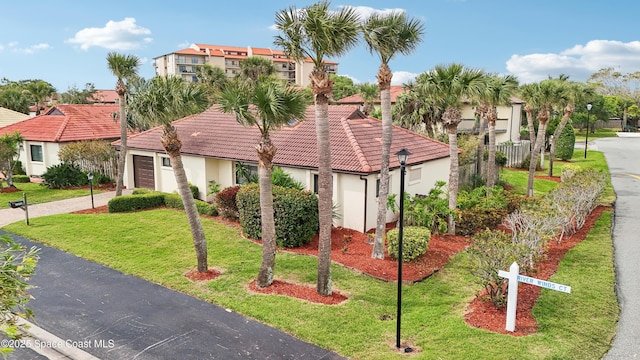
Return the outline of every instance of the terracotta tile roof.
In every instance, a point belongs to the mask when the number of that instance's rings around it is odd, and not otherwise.
[[[222,113],[213,107],[203,113],[173,122],[183,143],[182,154],[257,163],[255,148],[260,136],[259,132],[255,127],[245,128],[237,123],[234,115]],[[329,106],[329,117],[331,142],[332,169],[337,172],[364,174],[379,172],[381,165],[381,122],[377,119],[365,117],[355,106]],[[314,106],[310,106],[307,110],[304,120],[291,127],[284,127],[272,133],[271,137],[277,149],[274,165],[304,168],[318,168]],[[432,160],[449,156],[449,147],[445,144],[394,126],[393,133],[392,155],[404,146],[413,153],[409,160],[409,164],[417,164]],[[164,152],[160,140],[162,128],[154,128],[148,131],[130,136],[128,142],[129,148]],[[397,157],[391,156],[391,167],[399,167]],[[119,140],[113,144],[118,145]]]
[[[119,99],[119,98],[116,91],[114,90],[97,90],[92,94],[92,98],[88,99],[92,102],[103,103],[111,103],[115,104]]]
[[[273,55],[273,51],[271,49],[267,48],[258,48],[252,47],[252,53],[255,55],[266,55],[271,56]]]
[[[337,101],[340,104],[356,104],[360,105],[364,104],[364,100],[360,94],[355,94],[350,96],[345,97]],[[393,84],[390,88],[391,102],[392,104],[396,102],[398,95],[404,92],[404,87],[397,85],[393,86]],[[380,104],[380,99],[378,98],[374,103]]]
[[[113,114],[118,111],[118,105],[113,104],[65,105],[60,104],[54,106],[44,114],[4,127],[0,129],[0,134],[11,133],[19,131],[24,138],[31,141],[62,142],[96,139],[115,139],[120,137],[120,126],[118,121],[114,121]]]

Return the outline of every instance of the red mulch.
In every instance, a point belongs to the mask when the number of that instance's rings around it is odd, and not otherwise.
[[[505,330],[506,320],[506,308],[496,309],[484,294],[477,297],[468,305],[465,314],[465,320],[469,325],[495,332],[519,336],[529,335],[536,332],[538,325],[532,313],[532,309],[540,294],[541,288],[533,285],[520,283],[518,287],[518,299],[515,332],[509,332]],[[583,227],[570,237],[564,237],[559,245],[555,240],[550,242],[545,260],[537,264],[534,278],[546,280],[557,271],[559,262],[569,250],[586,238],[587,235],[600,215],[611,207],[600,206],[591,213]]]
[[[13,186],[6,186],[1,189],[0,188],[0,193],[10,193],[23,191]]]
[[[347,300],[347,297],[334,290],[330,296],[323,296],[318,294],[315,288],[298,284],[290,283],[277,280],[274,280],[272,284],[265,288],[258,288],[254,279],[249,285],[249,289],[252,291],[265,294],[272,294],[283,295],[305,300],[315,303],[327,305],[337,305]]]
[[[222,273],[214,269],[210,268],[207,271],[203,272],[198,272],[197,269],[193,269],[185,273],[185,278],[186,277],[192,281],[205,281],[212,280],[218,277],[218,276]]]

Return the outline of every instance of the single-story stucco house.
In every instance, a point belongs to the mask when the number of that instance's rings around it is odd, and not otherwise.
[[[333,177],[333,199],[341,216],[333,223],[338,226],[364,231],[375,227],[377,206],[377,192],[381,162],[381,121],[366,116],[355,106],[344,106],[332,105],[329,109],[329,115]],[[242,183],[236,175],[236,167],[240,162],[257,171],[257,155],[255,149],[261,135],[256,127],[244,127],[238,124],[234,115],[223,113],[213,107],[202,113],[173,122],[183,144],[182,151],[183,162],[189,182],[200,188],[200,198],[205,198],[209,182],[214,180],[223,188]],[[427,194],[438,180],[448,181],[450,162],[448,145],[398,127],[394,127],[391,151],[391,168],[390,193],[399,193],[399,164],[395,153],[404,147],[412,153],[408,161],[406,177],[406,192],[413,194]],[[311,190],[317,189],[317,171],[318,163],[314,106],[307,108],[305,117],[273,132],[270,137],[278,149],[273,162]],[[127,188],[144,187],[166,192],[176,191],[175,179],[169,159],[160,143],[162,129],[158,127],[128,137],[127,168],[124,181]],[[393,214],[389,214],[389,221],[393,220]]]
[[[78,141],[103,139],[111,142],[120,138],[120,124],[118,120],[114,120],[113,114],[118,112],[118,105],[111,104],[107,105],[89,104],[59,104],[53,106],[41,115],[31,118],[0,128],[0,135],[19,132],[24,139],[23,146],[20,155],[20,159],[28,176],[39,176],[46,172],[47,168],[61,163],[57,153],[65,144]]]
[[[28,114],[24,114],[13,110],[2,107],[0,107],[0,128],[10,125],[14,123],[28,119],[30,117]]]

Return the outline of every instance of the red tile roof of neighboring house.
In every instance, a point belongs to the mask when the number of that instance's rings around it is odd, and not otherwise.
[[[95,91],[92,95],[92,96],[89,100],[90,102],[101,103],[107,103],[116,104],[119,99],[117,92],[114,90],[95,90]]]
[[[350,96],[345,97],[337,101],[337,103],[347,105],[347,104],[352,105],[350,104],[364,105],[364,100],[360,94],[355,94]],[[398,95],[405,91],[403,86],[395,85],[390,87],[390,96],[392,104],[396,102]],[[375,103],[379,104],[380,102],[379,96]]]
[[[54,106],[41,115],[1,128],[0,134],[19,132],[28,141],[64,142],[97,139],[115,139],[120,137],[120,126],[119,121],[114,121],[113,114],[118,111],[118,105],[112,104],[99,104],[65,105],[60,104]]]
[[[213,107],[202,113],[173,122],[183,144],[182,154],[251,162],[258,162],[255,147],[259,140],[259,131],[254,127],[245,128],[237,123],[234,115],[223,113]],[[379,172],[381,165],[381,122],[373,118],[368,118],[354,106],[329,106],[332,167],[337,172],[364,174]],[[317,168],[318,164],[314,107],[310,106],[307,110],[304,120],[290,127],[286,126],[272,133],[271,138],[277,149],[274,161],[275,165],[303,168]],[[449,156],[449,147],[445,144],[399,127],[394,127],[391,155],[405,147],[413,153],[408,163],[415,164]],[[128,144],[129,148],[164,152],[160,139],[163,130],[159,127],[129,137]],[[399,167],[397,156],[391,156],[391,167]]]

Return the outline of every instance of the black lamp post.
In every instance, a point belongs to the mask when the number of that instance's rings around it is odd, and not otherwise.
[[[402,287],[403,238],[404,206],[404,194],[405,172],[405,168],[408,158],[411,153],[405,148],[403,148],[396,153],[400,164],[400,194],[399,217],[398,240],[398,271],[397,294],[397,314],[396,337],[396,348],[400,349],[401,345],[400,341],[401,333],[401,309]],[[411,348],[407,347],[403,352],[412,352]]]
[[[587,156],[587,149],[588,139],[590,124],[590,111],[592,108],[592,104],[588,103],[586,106],[588,111],[588,115],[587,122],[586,131],[585,146],[584,157],[586,160]]]
[[[91,198],[92,209],[95,208],[94,205],[93,188],[92,184],[93,176],[93,172],[92,174],[91,172],[87,174],[88,182],[89,180]]]

